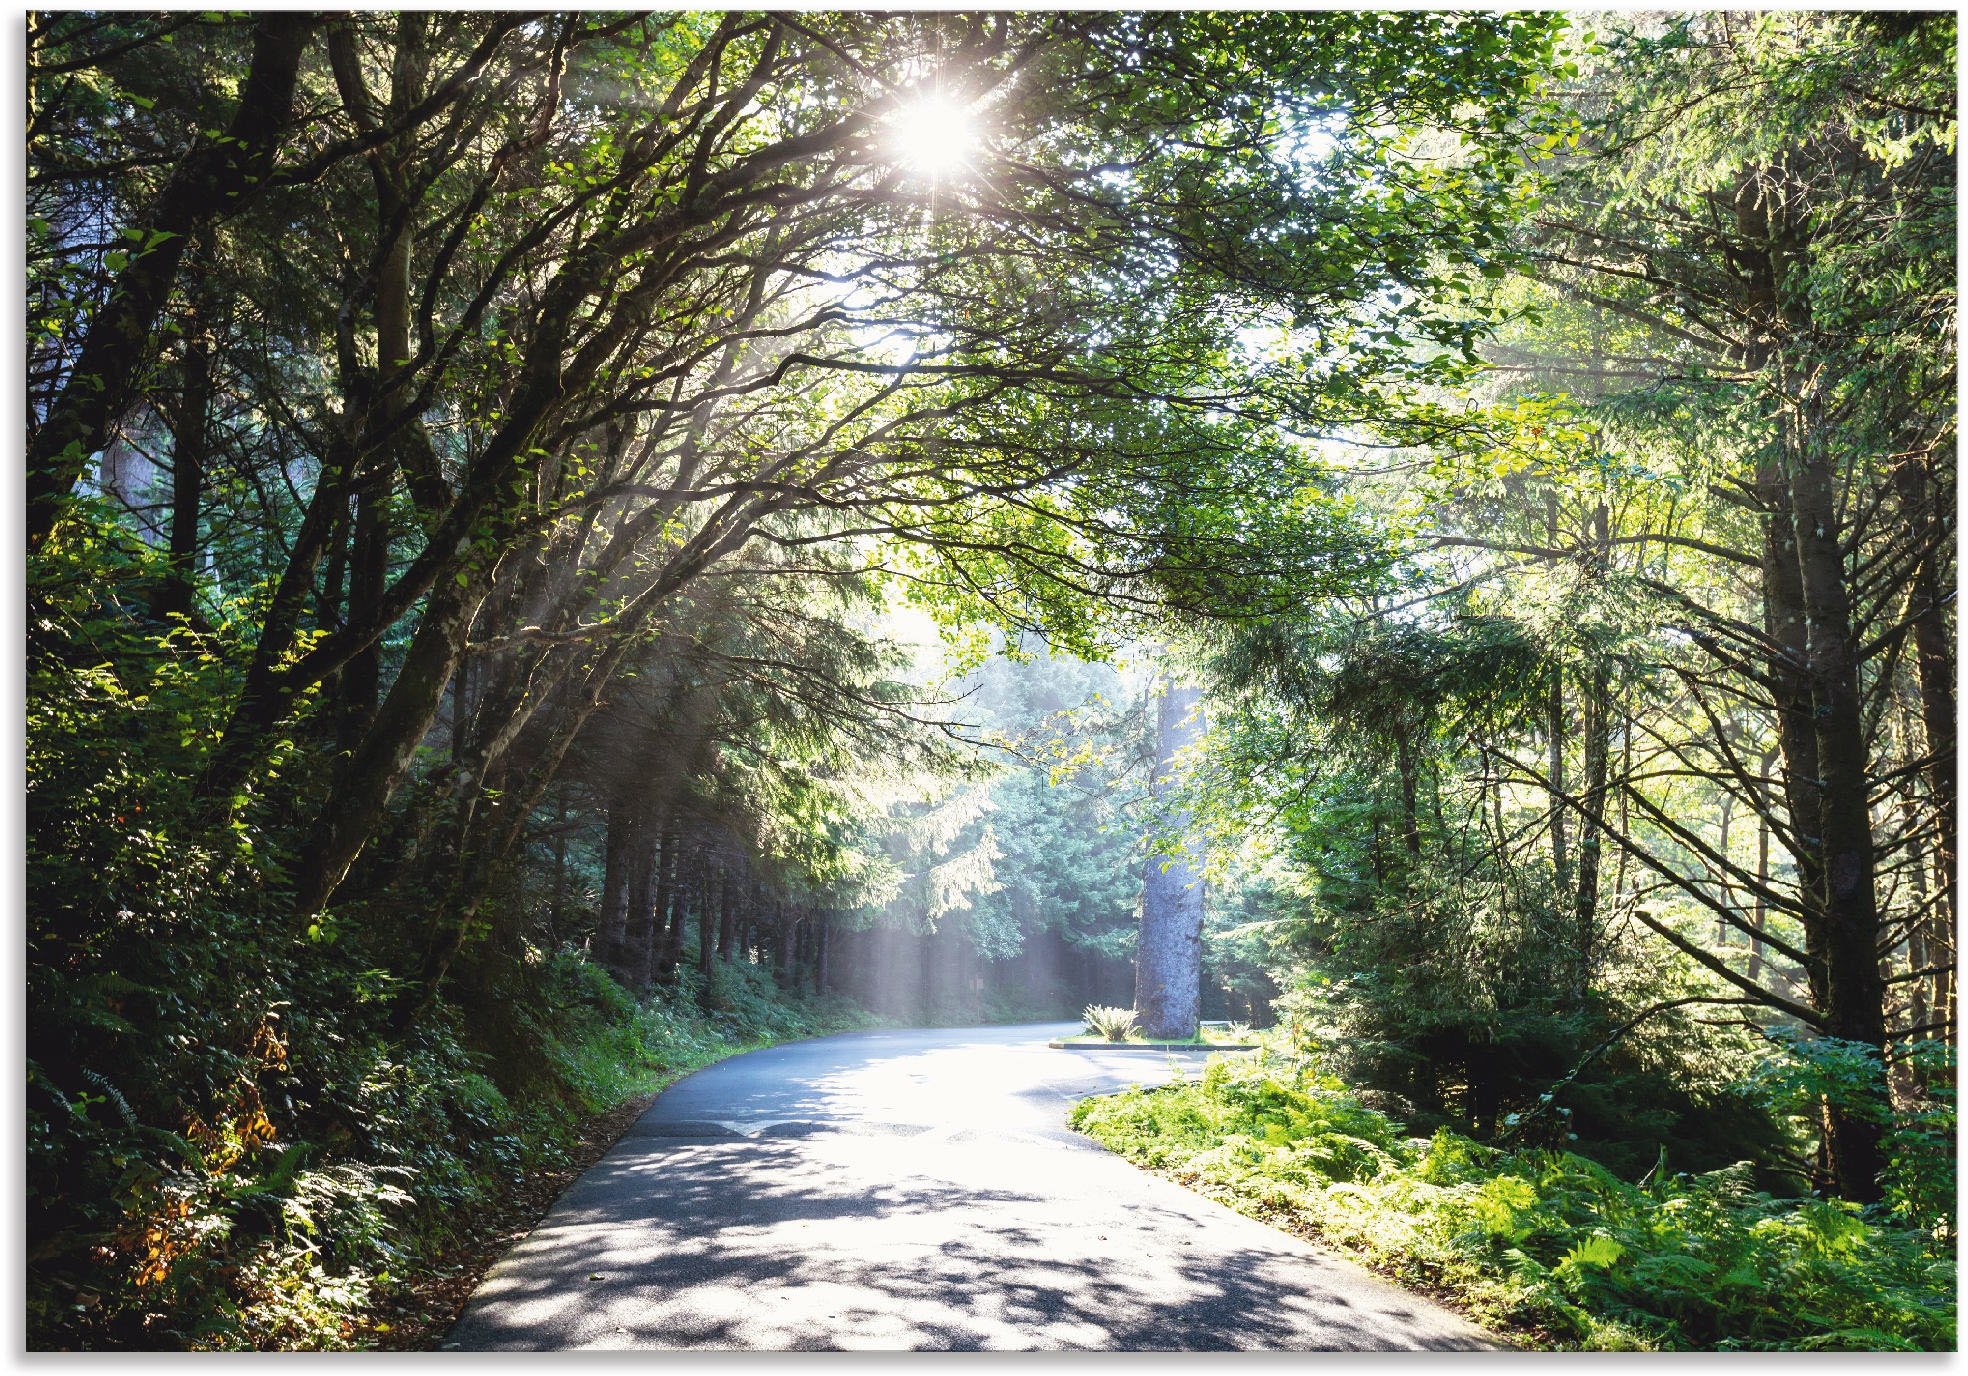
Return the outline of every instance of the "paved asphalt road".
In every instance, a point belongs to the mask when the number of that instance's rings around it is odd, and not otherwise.
[[[1170,1078],[1167,1055],[1049,1050],[1043,1043],[1076,1025],[858,1033],[802,1042],[723,1061],[672,1086],[598,1164],[567,1189],[543,1223],[492,1270],[445,1344],[467,1350],[667,1349],[812,1350],[1170,1349],[1473,1349],[1497,1345],[1470,1323],[1345,1261],[1139,1170],[1064,1127],[1066,1109],[1081,1096]]]

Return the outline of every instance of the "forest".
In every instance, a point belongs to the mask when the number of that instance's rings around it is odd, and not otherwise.
[[[722,1054],[844,1028],[1059,1021],[1148,992],[1166,903],[1201,925],[1197,1017],[1248,1028],[1266,1052],[1177,1087],[1082,1103],[1074,1123],[1128,1157],[1321,1236],[1551,1347],[1953,1349],[1956,1240],[1955,18],[1952,12],[165,12],[65,10],[27,16],[25,637],[26,1341],[34,1349],[339,1349],[402,1346],[405,1315],[523,1182],[567,1165],[592,1122]]]

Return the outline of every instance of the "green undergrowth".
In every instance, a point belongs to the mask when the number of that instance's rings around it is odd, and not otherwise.
[[[436,1004],[406,1033],[392,1037],[297,1007],[265,1025],[260,1066],[226,1114],[177,1133],[144,1123],[121,1092],[66,1095],[31,1063],[30,1078],[55,1111],[30,1113],[30,1170],[96,1182],[60,1195],[41,1181],[33,1197],[66,1201],[61,1217],[43,1216],[29,1245],[29,1349],[349,1350],[381,1342],[376,1315],[483,1228],[484,1219],[529,1176],[568,1167],[587,1121],[722,1057],[780,1042],[872,1025],[869,1014],[844,1000],[785,994],[758,966],[724,966],[709,1000],[686,969],[678,984],[637,1000],[575,950],[533,958],[522,982]]]
[[[1951,1350],[1955,1343],[1955,1270],[1951,1224],[1922,1229],[1893,1220],[1893,1201],[1866,1210],[1836,1199],[1785,1199],[1754,1191],[1746,1166],[1687,1176],[1660,1166],[1635,1184],[1570,1151],[1493,1149],[1448,1131],[1409,1139],[1394,1119],[1366,1107],[1340,1081],[1311,1069],[1218,1059],[1199,1078],[1082,1101],[1072,1112],[1072,1125],[1138,1164],[1175,1175],[1258,1217],[1296,1223],[1403,1280],[1453,1294],[1480,1320],[1562,1348],[1642,1350],[1730,1349]]]

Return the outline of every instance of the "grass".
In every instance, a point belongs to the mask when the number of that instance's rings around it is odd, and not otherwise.
[[[1279,1069],[1248,1059],[1213,1062],[1201,1078],[1082,1101],[1073,1111],[1072,1124],[1130,1160],[1211,1194],[1235,1209],[1341,1246],[1398,1280],[1451,1297],[1480,1322],[1527,1337],[1537,1346],[1595,1350],[1952,1350],[1955,1344],[1953,1228],[1918,1229],[1835,1199],[1780,1199],[1753,1191],[1742,1167],[1685,1177],[1658,1167],[1643,1183],[1627,1182],[1572,1152],[1494,1149],[1445,1131],[1429,1139],[1405,1137],[1399,1123],[1364,1106],[1337,1080],[1303,1068]]]

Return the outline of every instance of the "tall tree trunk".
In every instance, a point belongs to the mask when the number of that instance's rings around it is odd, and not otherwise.
[[[349,621],[368,621],[386,593],[391,532],[390,515],[403,385],[408,375],[402,366],[411,356],[410,272],[414,239],[411,204],[404,183],[404,167],[415,147],[406,133],[369,153],[368,160],[376,193],[375,377],[359,389],[366,403],[363,427],[369,436],[392,436],[389,443],[364,445],[363,475],[357,484]],[[387,117],[399,119],[422,98],[427,63],[424,38],[428,15],[406,11],[398,19]],[[342,670],[342,708],[351,740],[360,733],[376,709],[382,676],[379,640],[359,650]],[[328,35],[331,61],[346,108],[364,133],[377,128],[349,29],[337,24]]]
[[[1731,855],[1732,828],[1736,798],[1734,793],[1725,791],[1720,801],[1720,814],[1718,830],[1717,853],[1726,860]],[[1718,917],[1716,935],[1717,948],[1727,947],[1732,928],[1730,924]]]
[[[622,944],[626,921],[626,906],[634,842],[630,814],[632,809],[628,799],[619,798],[608,810],[604,842],[604,871],[600,906],[589,952],[595,962],[606,968],[614,968]]]
[[[1906,937],[1907,995],[1906,1024],[1912,1028],[1926,1027],[1930,1019],[1929,978],[1917,974],[1932,964],[1929,929],[1933,913],[1924,857],[1914,855],[1907,867],[1916,916],[1908,920]],[[1909,832],[1918,826],[1918,806],[1913,798],[1904,798],[1903,805]],[[1929,1031],[1917,1034],[1922,1037],[1932,1037]]]
[[[728,878],[720,867],[706,869],[704,892],[697,909],[697,965],[700,981],[700,1002],[707,1011],[716,1005],[716,971],[714,963],[714,927],[728,899]]]
[[[1826,451],[1816,417],[1808,413],[1795,418],[1800,430],[1790,448],[1792,512],[1809,649],[1808,672],[1820,786],[1816,837],[1824,894],[1824,1011],[1830,1035],[1885,1052],[1885,989],[1878,952],[1881,929],[1875,889],[1875,852],[1869,806],[1871,779],[1850,597],[1833,482],[1833,457]],[[1848,1108],[1834,1103],[1826,1119],[1830,1161],[1843,1194],[1866,1203],[1880,1198],[1877,1178],[1885,1164],[1877,1114],[1885,1109],[1883,1080]]]
[[[830,976],[828,963],[831,952],[831,927],[829,910],[821,909],[816,912],[814,930],[812,978],[813,992],[817,995],[825,993],[828,989]]]
[[[773,920],[777,933],[776,944],[781,955],[774,968],[775,983],[781,990],[790,990],[796,982],[803,957],[803,931],[783,898],[772,903]]]
[[[1758,487],[1765,507],[1763,585],[1766,628],[1776,648],[1767,665],[1781,756],[1785,810],[1790,824],[1786,843],[1795,864],[1807,963],[1805,973],[1812,1005],[1823,1010],[1829,1001],[1821,837],[1821,781],[1808,666],[1810,649],[1793,515],[1784,474],[1773,460],[1760,470]],[[1832,1128],[1821,1105],[1820,1167],[1831,1177]]]
[[[1566,714],[1564,697],[1565,675],[1562,663],[1553,663],[1550,670],[1550,683],[1546,705],[1547,773],[1549,784],[1550,830],[1554,894],[1563,895],[1571,883],[1567,819],[1565,728]],[[1547,538],[1552,548],[1558,548],[1560,533],[1557,493],[1555,487],[1547,492]]]
[[[1758,813],[1757,868],[1756,872],[1759,891],[1755,897],[1751,922],[1755,933],[1751,939],[1746,975],[1753,982],[1760,982],[1765,951],[1759,935],[1764,931],[1768,914],[1767,901],[1762,891],[1767,888],[1769,880],[1770,826],[1760,808]],[[1774,761],[1767,756],[1763,768],[1765,776],[1774,766]]]
[[[572,814],[568,800],[562,795],[554,835],[553,858],[553,878],[548,901],[548,926],[551,938],[556,946],[563,940],[564,915],[567,904],[567,836]]]
[[[360,623],[372,618],[386,595],[390,534],[387,515],[393,475],[386,469],[373,468],[356,484],[354,521],[348,564],[349,577],[345,622]],[[382,680],[381,645],[377,640],[354,654],[338,673],[339,723],[343,750],[353,749],[373,719],[380,700]],[[452,737],[454,757],[463,752],[468,691],[462,672],[452,686],[455,704]]]
[[[690,855],[679,857],[678,867],[673,880],[672,919],[677,931],[679,969],[685,959],[681,937],[704,901],[704,875],[701,849],[693,849]]]
[[[1612,724],[1611,663],[1604,653],[1595,651],[1585,676],[1581,731],[1581,750],[1583,818],[1579,841],[1574,906],[1576,975],[1575,997],[1582,999],[1590,985],[1596,953]],[[1604,578],[1610,563],[1610,527],[1608,506],[1602,500],[1592,514],[1592,533],[1595,544],[1590,573],[1595,580]]]
[[[1201,944],[1205,894],[1201,837],[1194,835],[1187,810],[1163,810],[1166,828],[1180,846],[1174,855],[1149,855],[1144,863],[1144,887],[1136,966],[1135,1007],[1143,1033],[1150,1038],[1185,1039],[1197,1035],[1200,1014]],[[1205,729],[1199,689],[1167,683],[1158,703],[1155,765],[1151,792],[1158,801],[1167,799],[1174,786],[1174,762],[1177,753],[1199,740]]]
[[[1885,992],[1878,951],[1880,931],[1869,806],[1870,779],[1849,578],[1844,558],[1835,465],[1812,379],[1791,367],[1780,341],[1813,331],[1809,295],[1794,289],[1807,267],[1808,231],[1798,214],[1806,199],[1800,188],[1773,189],[1788,180],[1781,166],[1745,170],[1736,187],[1734,212],[1744,310],[1757,324],[1742,361],[1768,377],[1781,437],[1758,464],[1757,485],[1765,515],[1764,592],[1768,631],[1777,648],[1768,669],[1777,712],[1793,847],[1798,866],[1812,1000],[1828,1034],[1883,1051]],[[1878,1199],[1885,1089],[1883,1074],[1851,1102],[1825,1102],[1822,1154],[1841,1193],[1866,1203]]]
[[[1809,681],[1804,670],[1810,654],[1793,525],[1780,477],[1767,474],[1760,486],[1766,503],[1763,584],[1766,630],[1776,649],[1765,667],[1773,691],[1784,806],[1790,825],[1786,840],[1797,870],[1799,897],[1805,910],[1806,952],[1814,957],[1808,977],[1814,1001],[1823,999],[1821,961],[1823,889],[1819,848],[1807,840],[1817,835],[1820,777]]]
[[[732,959],[736,936],[736,908],[726,907],[721,913],[718,929],[716,950],[719,958],[727,963]]]
[[[1574,899],[1575,946],[1580,994],[1589,985],[1596,953],[1611,738],[1612,701],[1609,664],[1598,658],[1588,670],[1581,732],[1582,804],[1584,819],[1579,838]]]
[[[654,830],[649,824],[646,800],[638,799],[642,814],[639,841],[631,857],[634,865],[628,889],[627,915],[623,945],[618,964],[618,977],[627,988],[640,991],[648,982],[655,933],[652,929],[655,913],[655,871],[658,860]]]
[[[1922,456],[1909,456],[1894,467],[1894,478],[1914,537],[1929,547],[1910,580],[1909,603],[1916,654],[1916,673],[1929,766],[1926,772],[1935,813],[1939,905],[1950,931],[1957,921],[1955,882],[1957,851],[1955,654],[1948,613],[1953,594],[1952,582],[1945,577],[1950,541],[1941,514],[1945,509]]]
[[[663,828],[660,844],[661,857],[655,906],[662,944],[656,970],[657,978],[666,982],[673,978],[680,960],[683,921],[681,908],[676,899],[676,882],[682,845],[677,824],[673,819]]]

